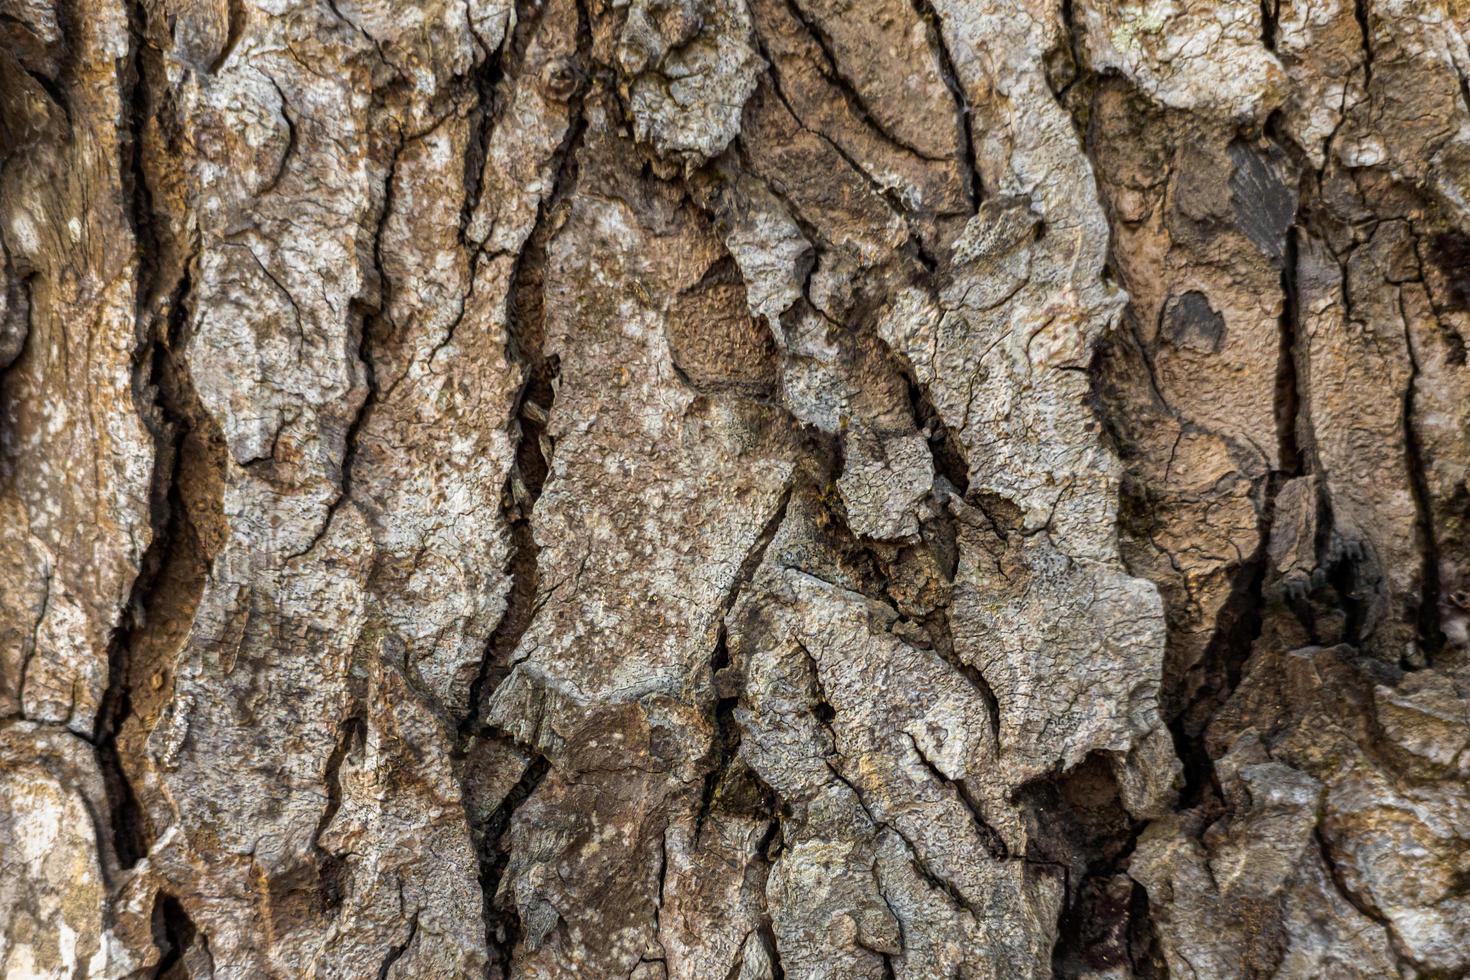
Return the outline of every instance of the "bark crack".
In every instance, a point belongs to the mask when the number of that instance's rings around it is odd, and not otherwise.
[[[1404,328],[1404,342],[1411,370],[1404,389],[1401,418],[1405,452],[1405,463],[1416,514],[1416,527],[1422,559],[1421,570],[1421,593],[1417,615],[1417,630],[1424,660],[1431,664],[1446,643],[1439,616],[1441,598],[1439,549],[1435,531],[1432,496],[1427,479],[1428,461],[1421,446],[1416,421],[1416,396],[1421,370],[1410,326],[1411,320],[1404,306],[1403,291],[1401,285],[1398,289],[1398,308]]]
[[[1354,0],[1353,11],[1360,33],[1362,50],[1364,55],[1364,86],[1366,91],[1372,84],[1374,55],[1368,0]]]
[[[862,122],[899,150],[925,162],[944,163],[952,162],[951,158],[928,155],[905,142],[898,136],[885,129],[872,114],[866,102],[850,78],[842,71],[832,45],[832,40],[819,24],[813,22],[800,7],[799,0],[784,0],[787,10],[812,40],[821,57],[822,76],[831,82]]]
[[[135,319],[137,335],[143,340],[133,357],[133,402],[154,441],[154,467],[149,496],[150,538],[107,651],[107,683],[101,698],[91,736],[110,812],[111,844],[119,867],[132,868],[152,847],[153,830],[139,802],[117,746],[118,732],[131,713],[130,661],[135,639],[144,629],[145,611],[171,549],[178,474],[179,446],[183,428],[162,380],[168,358],[166,321],[153,306],[161,285],[161,246],[144,157],[144,129],[152,113],[153,100],[149,86],[150,67],[144,53],[149,27],[146,7],[136,0],[127,6],[129,50],[125,74],[120,139],[127,152],[127,168],[121,177],[128,200],[128,217],[138,249]],[[186,276],[174,298],[176,308],[182,309],[189,282]],[[154,393],[151,402],[143,401],[145,391]]]
[[[1294,224],[1287,231],[1282,261],[1281,282],[1283,305],[1279,320],[1280,342],[1275,393],[1279,466],[1283,474],[1289,477],[1301,475],[1303,465],[1299,439],[1300,412],[1301,400],[1297,367],[1298,335],[1300,328],[1300,303],[1297,286],[1298,242],[1298,227]]]
[[[924,752],[912,734],[904,732],[915,754],[929,774],[940,784],[953,789],[956,798],[968,811],[975,825],[981,842],[994,860],[1003,861],[1010,859],[1009,850],[1000,834],[993,828],[985,817],[981,806],[967,786],[966,781],[952,779],[943,773]]]
[[[507,321],[507,361],[519,365],[524,375],[512,422],[518,432],[515,456],[501,501],[510,532],[511,556],[508,568],[512,582],[505,612],[489,639],[469,695],[467,710],[459,725],[461,746],[479,725],[484,704],[504,676],[516,648],[546,598],[540,591],[539,553],[532,522],[533,511],[551,471],[549,424],[554,409],[560,357],[545,352],[543,283],[550,240],[556,231],[552,217],[576,181],[574,156],[584,127],[579,106],[561,153],[551,193],[542,203],[535,225],[513,271]]]
[[[487,946],[498,962],[502,979],[511,977],[514,952],[520,941],[522,924],[513,899],[502,904],[499,893],[510,856],[509,848],[505,839],[516,811],[538,788],[550,770],[550,762],[538,753],[527,767],[523,775],[479,831],[478,851],[479,863],[479,881],[482,893]]]
[[[418,933],[420,917],[420,913],[415,912],[411,920],[408,934],[403,942],[391,948],[380,967],[377,976],[377,980],[386,980],[392,967],[397,963],[412,945]]]
[[[386,319],[393,286],[384,266],[383,247],[384,231],[393,211],[394,187],[399,160],[409,140],[401,135],[391,151],[383,184],[382,203],[378,212],[371,248],[375,294],[370,301],[355,300],[357,333],[356,358],[362,369],[365,391],[343,436],[343,446],[335,495],[328,505],[320,526],[305,546],[287,555],[285,561],[292,561],[311,553],[325,537],[342,505],[352,501],[352,479],[361,430],[380,400],[373,350],[374,332]]]
[[[804,132],[823,142],[855,173],[890,212],[901,220],[919,259],[928,270],[936,269],[936,259],[927,249],[919,232],[913,227],[911,213],[894,190],[879,183],[859,161],[826,132],[813,128],[803,119],[785,92],[775,60],[766,48],[763,40],[757,37],[757,43],[761,56],[769,66],[771,78],[771,90],[797,126]],[[797,213],[785,196],[777,193],[795,217]],[[816,248],[816,240],[808,237]]]
[[[911,0],[926,27],[931,44],[937,56],[945,84],[954,98],[960,135],[959,146],[967,193],[973,213],[985,199],[984,185],[975,154],[975,144],[972,128],[972,109],[959,78],[953,59],[943,36],[943,22],[930,0]]]

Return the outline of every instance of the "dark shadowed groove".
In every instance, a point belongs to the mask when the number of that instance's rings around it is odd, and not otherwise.
[[[516,810],[535,792],[550,770],[550,765],[546,757],[537,755],[527,768],[520,779],[486,822],[479,836],[479,881],[483,897],[483,908],[488,948],[496,959],[501,980],[510,977],[514,952],[521,938],[522,924],[513,903],[504,909],[495,901],[510,855],[505,837]]]
[[[1354,16],[1359,28],[1364,59],[1364,80],[1365,90],[1372,85],[1374,54],[1373,50],[1370,17],[1368,7],[1368,0],[1354,0]]]
[[[916,378],[905,359],[880,339],[883,346],[905,380],[916,425],[928,443],[936,471],[949,482],[962,499],[967,495],[969,486],[968,463],[963,444],[957,433],[944,421],[934,406],[931,394]]]
[[[786,976],[772,922],[768,914],[763,918],[758,933],[770,960],[772,971],[772,980],[785,980]]]
[[[1416,390],[1421,374],[1407,315],[1403,310],[1400,297],[1400,307],[1405,329],[1404,343],[1411,369],[1402,400],[1402,425],[1405,450],[1405,463],[1416,514],[1416,531],[1421,559],[1421,592],[1417,617],[1418,640],[1426,660],[1431,663],[1444,647],[1446,640],[1440,621],[1441,590],[1439,549],[1435,529],[1432,495],[1428,483],[1428,461],[1421,446],[1416,425]]]
[[[554,159],[553,187],[539,205],[534,226],[514,264],[507,304],[506,362],[520,366],[523,378],[510,423],[517,435],[514,460],[500,501],[510,534],[511,552],[508,566],[511,582],[506,608],[488,639],[469,692],[466,708],[458,722],[455,755],[463,760],[476,737],[503,738],[484,726],[484,707],[508,670],[509,661],[540,607],[539,551],[532,523],[533,512],[549,474],[550,462],[542,448],[554,403],[559,357],[545,353],[544,292],[548,247],[560,225],[556,219],[577,187],[579,175],[577,156],[587,125],[584,111],[586,78],[579,76],[577,88],[570,96],[570,123]],[[486,975],[508,979],[523,925],[513,901],[503,907],[496,900],[510,856],[507,834],[515,812],[535,791],[552,767],[546,757],[535,753],[520,779],[485,821],[470,819],[476,842],[486,946],[492,958]],[[586,58],[591,46],[590,21],[583,4],[578,2],[577,48],[579,60]],[[463,766],[461,779],[473,779],[472,769]]]
[[[912,735],[905,732],[915,754],[929,774],[941,785],[953,788],[957,799],[969,812],[981,842],[995,861],[1004,861],[1010,858],[1009,850],[1000,834],[993,828],[985,817],[979,803],[962,780],[955,780],[944,774],[923,751]]]
[[[1286,233],[1282,262],[1281,281],[1283,305],[1279,320],[1280,341],[1275,390],[1275,410],[1279,463],[1283,476],[1292,477],[1302,474],[1303,468],[1299,429],[1301,399],[1297,367],[1299,321],[1299,298],[1297,286],[1298,244],[1298,228],[1294,223]]]
[[[247,19],[247,10],[244,0],[227,0],[227,24],[226,37],[219,54],[206,70],[212,75],[217,74],[234,51],[242,37]]]
[[[997,747],[999,747],[1000,726],[1000,708],[998,698],[993,688],[979,668],[963,659],[955,652],[950,621],[950,608],[946,606],[936,610],[924,620],[927,631],[933,639],[933,649],[954,671],[965,679],[978,694],[986,705],[990,731]]]
[[[506,75],[506,64],[518,62],[530,37],[544,13],[545,4],[524,0],[518,0],[514,6],[514,20],[511,33],[503,39],[497,51],[483,50],[483,44],[476,35],[476,41],[482,48],[484,60],[476,69],[472,77],[477,96],[464,164],[464,189],[460,215],[459,236],[462,245],[478,247],[482,243],[470,243],[466,233],[474,212],[479,205],[483,188],[484,169],[490,140],[499,121],[501,106],[496,93]]]
[[[1080,141],[1085,142],[1087,126],[1067,104],[1068,96],[1077,84],[1091,78],[1093,74],[1085,68],[1082,55],[1081,36],[1077,23],[1074,0],[1060,0],[1059,17],[1064,35],[1072,74],[1060,87],[1056,86],[1048,65],[1048,84],[1052,91],[1053,99],[1068,112]]]
[[[376,219],[370,253],[372,260],[372,273],[370,280],[377,288],[368,299],[353,298],[351,307],[357,327],[356,356],[363,372],[365,393],[345,431],[337,482],[337,492],[328,505],[320,527],[304,547],[286,556],[287,562],[309,554],[327,535],[340,508],[352,501],[353,473],[362,429],[377,406],[380,396],[373,351],[378,334],[388,321],[386,311],[391,300],[392,282],[384,266],[383,245],[384,231],[393,211],[394,187],[399,161],[408,141],[400,136],[393,146],[382,186],[382,200]]]
[[[408,935],[402,943],[391,947],[377,974],[377,980],[387,980],[390,971],[412,945],[418,933],[419,925],[419,914],[415,913],[411,921]]]
[[[555,230],[551,217],[572,192],[577,180],[576,154],[586,127],[580,90],[573,100],[572,119],[558,154],[551,193],[541,203],[534,227],[512,271],[507,322],[507,360],[525,372],[512,423],[518,433],[515,456],[501,500],[511,539],[511,555],[508,569],[512,582],[505,612],[488,639],[477,673],[470,687],[466,711],[459,724],[460,751],[480,727],[483,705],[503,677],[511,656],[539,607],[539,549],[533,533],[532,514],[550,470],[542,446],[555,400],[555,382],[559,372],[559,357],[544,353],[544,282],[548,247]]]
[[[930,40],[938,58],[942,76],[955,101],[960,135],[960,149],[966,180],[966,190],[973,209],[978,209],[985,196],[983,180],[979,170],[975,155],[970,105],[943,36],[942,21],[930,0],[912,0],[914,8],[929,31]]]
[[[337,742],[326,762],[323,778],[328,798],[312,838],[312,845],[318,854],[318,872],[324,904],[330,909],[340,903],[341,896],[339,877],[341,860],[321,849],[320,840],[340,809],[342,798],[340,771],[342,765],[353,748],[361,744],[367,732],[363,717],[353,715],[343,720],[339,727]]]
[[[1094,751],[1076,768],[1029,783],[1023,791],[1035,826],[1028,842],[1027,863],[1061,872],[1068,899],[1058,922],[1057,940],[1052,950],[1053,976],[1072,978],[1150,958],[1135,947],[1153,933],[1146,899],[1137,902],[1142,887],[1126,877],[1126,869],[1147,822],[1134,819],[1122,803],[1115,772],[1106,757]],[[1135,971],[1134,977],[1160,976],[1158,972]]]
[[[141,632],[149,595],[158,580],[170,547],[170,501],[176,494],[180,426],[162,400],[154,398],[166,353],[163,321],[151,308],[160,287],[160,242],[143,157],[143,129],[153,109],[144,54],[148,30],[147,12],[142,2],[132,2],[127,8],[129,53],[120,81],[124,108],[119,136],[127,163],[120,176],[127,205],[127,215],[137,248],[136,332],[141,341],[133,357],[133,403],[155,443],[155,460],[149,496],[150,539],[107,651],[107,681],[99,705],[91,737],[110,812],[111,842],[119,867],[132,868],[151,848],[153,834],[120,757],[116,735],[131,712],[129,661],[137,633]]]
[[[1128,956],[1134,975],[1139,980],[1168,980],[1169,975],[1167,963],[1161,950],[1161,941],[1146,888],[1133,880],[1129,905]]]
[[[737,692],[721,690],[728,681],[722,675],[730,665],[727,637],[726,619],[760,567],[769,548],[784,520],[795,486],[793,478],[784,489],[776,507],[740,564],[731,587],[722,604],[716,642],[710,661],[710,683],[714,698],[711,711],[714,732],[711,749],[711,765],[705,774],[695,819],[694,840],[697,845],[719,784],[737,755],[740,743],[739,727],[734,718],[734,711],[739,699]]]
[[[739,727],[734,717],[734,710],[738,703],[738,695],[718,696],[713,707],[713,734],[711,754],[712,761],[704,777],[694,823],[694,843],[697,848],[704,827],[710,814],[719,785],[737,756],[741,739]],[[722,629],[719,644],[711,664],[712,672],[717,676],[728,666],[729,658]]]
[[[20,69],[45,92],[50,99],[62,112],[69,127],[72,123],[72,119],[70,105],[60,84],[55,80],[38,71],[21,64]],[[3,151],[6,158],[14,151],[10,146]]]
[[[1185,785],[1180,794],[1179,809],[1188,809],[1202,802],[1207,792],[1216,792],[1214,761],[1209,755],[1205,743],[1205,731],[1216,713],[1229,699],[1241,677],[1243,667],[1262,631],[1265,604],[1263,594],[1266,566],[1266,543],[1269,539],[1271,516],[1269,509],[1260,520],[1260,546],[1251,557],[1238,567],[1232,579],[1231,593],[1217,616],[1218,628],[1200,661],[1207,671],[1199,690],[1189,705],[1168,722],[1176,753],[1183,764]]]
[[[152,941],[161,952],[161,958],[148,975],[155,980],[189,980],[193,974],[184,958],[197,941],[202,944],[204,955],[208,957],[207,941],[199,933],[194,923],[176,897],[162,890],[155,895],[151,919]]]

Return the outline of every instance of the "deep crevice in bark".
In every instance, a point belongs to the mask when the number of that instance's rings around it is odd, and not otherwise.
[[[399,160],[407,144],[407,138],[400,134],[390,151],[382,188],[382,196],[372,237],[370,287],[370,296],[353,299],[350,306],[356,327],[356,359],[362,370],[365,391],[342,436],[342,454],[338,466],[336,494],[328,504],[319,528],[303,547],[286,556],[286,561],[293,561],[311,553],[329,532],[337,513],[343,505],[352,503],[353,475],[362,428],[376,408],[381,396],[377,379],[374,349],[391,326],[387,311],[391,300],[393,284],[384,266],[383,251],[383,234],[394,208],[394,187]]]
[[[509,530],[511,554],[508,568],[511,584],[505,610],[487,642],[457,730],[456,753],[462,760],[475,738],[504,738],[484,725],[484,710],[492,694],[509,671],[511,658],[545,598],[540,586],[539,553],[532,522],[534,507],[550,473],[552,445],[548,428],[555,401],[560,358],[546,352],[544,311],[548,248],[559,228],[564,202],[578,183],[577,153],[586,125],[580,86],[573,99],[572,119],[556,158],[552,188],[539,206],[534,227],[514,265],[507,305],[507,361],[523,371],[512,423],[519,431],[514,457],[501,502]],[[531,796],[551,769],[547,758],[535,753],[517,783],[483,823],[470,819],[477,850],[487,946],[493,956],[489,968],[508,978],[523,928],[513,899],[503,906],[498,892],[510,855],[506,836],[515,810]],[[584,55],[590,43],[585,16],[579,5],[578,50]],[[464,770],[461,779],[475,779],[472,771]]]
[[[930,394],[915,378],[912,371],[890,349],[890,356],[899,369],[907,385],[910,401],[918,430],[926,437],[937,473],[950,483],[961,500],[966,497],[969,487],[968,463],[962,441],[954,430],[946,424],[935,408]]]
[[[480,201],[488,147],[493,134],[499,106],[497,91],[504,76],[502,64],[508,49],[512,48],[511,38],[502,41],[500,51],[481,53],[484,59],[471,76],[477,99],[464,160],[463,191],[459,223],[459,237],[461,244],[469,246],[468,230],[472,216]],[[519,16],[521,4],[515,6],[519,29]]]
[[[722,625],[714,654],[711,659],[711,684],[716,696],[712,709],[713,729],[710,766],[704,777],[694,824],[694,841],[697,848],[704,827],[712,808],[718,787],[738,753],[740,742],[740,729],[734,718],[734,710],[739,701],[738,692],[729,691],[734,679],[728,677],[730,660],[726,642],[726,631]]]
[[[1267,50],[1274,52],[1276,48],[1276,37],[1278,30],[1279,0],[1260,0],[1261,38],[1263,47]]]
[[[197,941],[204,944],[204,953],[207,958],[207,942],[199,933],[194,923],[175,896],[160,891],[154,898],[152,914],[152,939],[161,952],[161,958],[151,972],[152,980],[188,980],[195,975],[185,957]]]
[[[119,866],[125,870],[133,867],[148,853],[153,841],[153,832],[129,780],[117,749],[115,729],[131,710],[126,692],[104,698],[105,712],[99,712],[99,718],[106,718],[104,729],[95,739],[95,750],[110,810],[111,842]],[[115,649],[113,659],[121,660],[121,647]]]
[[[1364,84],[1365,89],[1370,88],[1373,77],[1373,68],[1374,56],[1370,16],[1368,5],[1368,0],[1354,0],[1353,10],[1355,19],[1358,25],[1361,39],[1361,47],[1363,52]]]
[[[695,818],[694,838],[696,847],[718,791],[738,753],[741,738],[739,727],[734,718],[734,711],[739,701],[741,680],[730,669],[726,620],[760,567],[771,543],[779,531],[796,485],[794,478],[785,488],[776,508],[740,565],[722,608],[715,647],[710,660],[710,687],[714,701],[710,707],[713,730],[710,767],[705,774]]]
[[[1299,299],[1296,281],[1298,255],[1297,228],[1294,224],[1287,232],[1283,256],[1281,277],[1283,305],[1279,321],[1280,334],[1275,403],[1277,426],[1278,452],[1281,474],[1287,477],[1300,475],[1303,470],[1302,454],[1299,443],[1300,395],[1297,371],[1298,335],[1300,320]]]
[[[143,52],[148,36],[148,16],[142,3],[134,2],[127,7],[129,53],[121,80],[125,109],[120,136],[128,158],[122,177],[132,231],[138,246],[138,278],[135,315],[140,343],[134,358],[134,399],[155,443],[154,471],[149,496],[150,539],[107,652],[107,679],[91,736],[109,807],[113,849],[120,868],[132,868],[152,846],[153,831],[137,797],[117,748],[118,732],[131,712],[130,657],[135,635],[143,630],[147,602],[171,546],[171,529],[181,426],[164,398],[145,401],[144,391],[163,392],[161,376],[166,368],[166,326],[153,310],[153,298],[159,289],[161,242],[157,231],[143,154],[144,128],[153,108],[148,84],[151,72]]]
[[[522,936],[522,924],[512,897],[502,906],[498,891],[511,854],[505,838],[515,812],[535,791],[550,770],[550,762],[543,756],[537,755],[527,767],[524,773],[478,834],[479,880],[482,891],[487,943],[493,958],[492,966],[499,966],[499,978],[510,978],[513,956]]]
[[[545,353],[544,288],[548,248],[559,224],[555,215],[578,178],[575,156],[585,124],[579,103],[559,157],[552,191],[542,203],[535,226],[515,264],[507,307],[508,361],[523,370],[523,382],[516,401],[514,424],[519,430],[515,457],[501,501],[511,536],[510,585],[506,609],[490,638],[469,693],[467,713],[459,724],[460,747],[480,723],[484,704],[507,673],[511,657],[545,596],[541,595],[537,545],[532,524],[532,514],[550,471],[548,427],[555,400],[560,356]]]
[[[772,969],[772,980],[785,980],[786,975],[780,954],[779,948],[770,917],[766,916],[763,920],[758,933],[769,957]]]
[[[225,41],[219,54],[207,69],[209,75],[217,74],[234,51],[243,35],[248,15],[247,8],[243,0],[227,0],[227,25]]]
[[[966,191],[973,211],[977,210],[985,198],[984,184],[975,155],[970,106],[942,32],[942,21],[933,7],[932,0],[912,0],[913,6],[923,22],[941,68],[941,74],[955,101],[962,169],[966,179]]]
[[[1074,0],[1061,0],[1059,12],[1065,43],[1066,64],[1057,64],[1054,55],[1049,51],[1046,60],[1047,81],[1056,102],[1067,111],[1080,140],[1085,146],[1088,128],[1074,106],[1067,105],[1069,97],[1079,85],[1096,78],[1086,66],[1082,46],[1082,32],[1077,23]],[[1061,81],[1064,72],[1070,75]]]
[[[1429,462],[1423,451],[1417,426],[1416,397],[1421,371],[1406,313],[1404,345],[1412,369],[1404,387],[1402,414],[1402,426],[1405,454],[1405,463],[1416,514],[1417,545],[1421,553],[1421,587],[1416,624],[1419,652],[1425,662],[1432,664],[1446,643],[1440,620],[1441,596],[1440,573],[1440,555],[1435,527],[1433,501],[1427,478]],[[1417,656],[1411,666],[1419,665]]]
[[[1067,978],[1150,960],[1139,944],[1154,930],[1145,897],[1141,904],[1134,900],[1142,888],[1126,876],[1129,860],[1148,821],[1133,818],[1123,805],[1115,778],[1105,757],[1094,752],[1075,768],[1028,784],[1017,795],[1028,804],[1028,863],[1056,868],[1063,876],[1066,900],[1058,924],[1058,937],[1052,951],[1053,976]],[[1140,972],[1135,975],[1148,978],[1165,974]]]
[[[339,728],[337,743],[326,762],[323,780],[327,790],[327,801],[312,838],[312,846],[318,851],[318,877],[322,901],[327,908],[333,908],[340,904],[343,884],[341,877],[345,861],[344,856],[333,854],[321,847],[320,838],[329,827],[340,809],[342,801],[341,768],[349,753],[360,746],[366,735],[366,723],[362,717],[354,715],[344,719]]]
[[[1229,699],[1240,679],[1242,670],[1264,625],[1264,604],[1263,591],[1266,575],[1265,543],[1270,533],[1270,511],[1262,515],[1261,546],[1257,554],[1239,567],[1233,578],[1231,596],[1217,618],[1219,628],[1200,661],[1204,672],[1198,691],[1188,704],[1169,724],[1176,751],[1183,765],[1185,783],[1180,795],[1179,809],[1188,809],[1203,802],[1207,793],[1218,793],[1213,759],[1205,746],[1205,731],[1216,713]]]
[[[1001,723],[999,700],[992,686],[978,667],[966,661],[955,652],[950,621],[951,609],[946,605],[936,610],[926,617],[922,624],[933,641],[933,650],[978,693],[986,707],[990,731],[998,747]],[[954,573],[952,567],[947,573],[949,580],[953,582]]]

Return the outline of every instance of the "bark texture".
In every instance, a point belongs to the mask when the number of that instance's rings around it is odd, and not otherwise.
[[[7,977],[784,978],[1466,977],[1470,965],[1470,3],[1438,0],[0,0],[0,973]]]

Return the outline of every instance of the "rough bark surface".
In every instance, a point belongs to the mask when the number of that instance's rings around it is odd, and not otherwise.
[[[1470,3],[1427,0],[0,0],[0,973],[7,977],[967,978],[1466,977],[1470,952]]]

